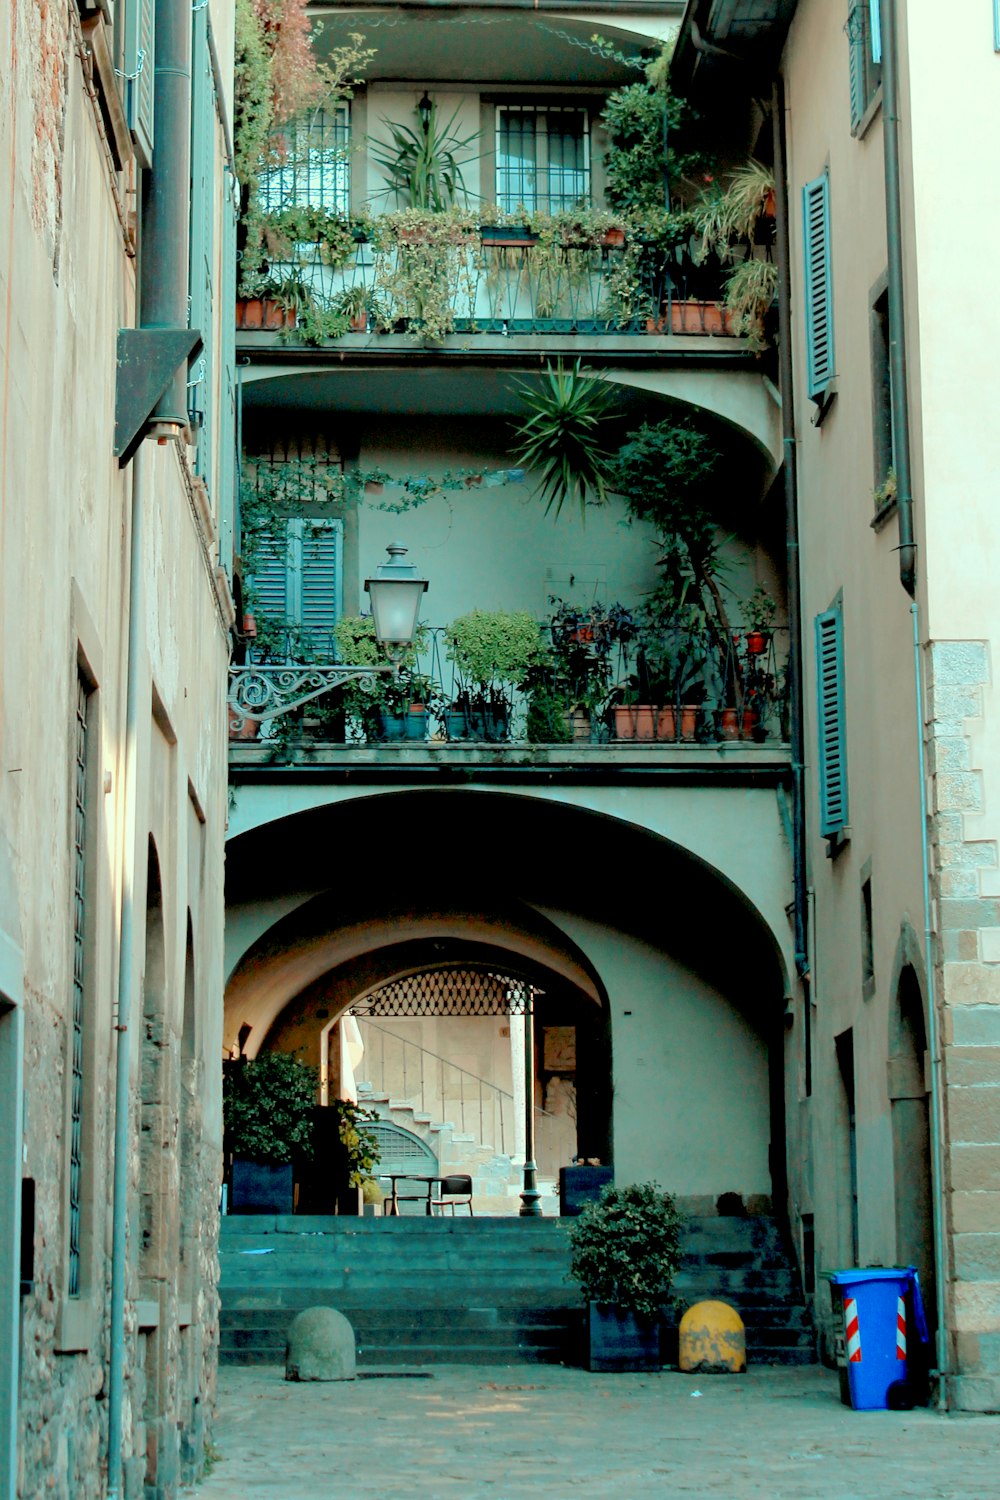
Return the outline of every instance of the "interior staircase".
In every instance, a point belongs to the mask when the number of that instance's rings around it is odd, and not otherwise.
[[[499,1364],[541,1361],[572,1363],[582,1360],[583,1310],[578,1286],[568,1280],[568,1221],[556,1218],[348,1218],[224,1216],[221,1234],[221,1363],[266,1364],[283,1362],[287,1326],[298,1310],[318,1303],[345,1313],[355,1329],[360,1367],[419,1366],[440,1363]],[[684,1227],[683,1262],[674,1290],[681,1305],[716,1296],[736,1306],[746,1325],[749,1362],[798,1365],[815,1359],[812,1325],[776,1224],[769,1218],[690,1217]],[[665,1321],[664,1356],[669,1363],[676,1354],[676,1313]]]

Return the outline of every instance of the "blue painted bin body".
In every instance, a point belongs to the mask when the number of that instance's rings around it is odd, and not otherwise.
[[[913,1293],[916,1282],[913,1268],[870,1268],[830,1272],[830,1281],[838,1290],[844,1311],[848,1378],[852,1409],[857,1410],[884,1410],[888,1408],[888,1390],[893,1383],[907,1380],[907,1361],[897,1345],[897,1318],[901,1299],[905,1308],[913,1305]],[[848,1319],[851,1301],[856,1305],[857,1329],[853,1335]],[[920,1336],[916,1327],[906,1327],[906,1345]]]

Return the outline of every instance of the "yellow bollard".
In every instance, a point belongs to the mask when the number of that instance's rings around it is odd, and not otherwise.
[[[679,1327],[679,1369],[683,1372],[712,1373],[742,1373],[746,1371],[746,1344],[744,1324],[735,1309],[720,1301],[703,1301],[694,1305],[683,1315]]]

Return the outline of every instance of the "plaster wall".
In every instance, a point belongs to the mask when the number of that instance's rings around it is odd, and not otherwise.
[[[0,417],[0,844],[11,853],[3,927],[16,935],[23,954],[23,1122],[1,1147],[36,1186],[33,1290],[20,1301],[17,1492],[21,1496],[104,1494],[112,1136],[119,911],[124,871],[134,872],[138,912],[133,994],[142,997],[146,850],[150,833],[158,840],[164,893],[165,988],[162,1047],[179,1051],[187,912],[196,934],[197,1046],[213,1063],[221,1048],[222,878],[226,768],[224,691],[228,643],[213,577],[212,529],[191,488],[188,453],[153,446],[122,471],[113,455],[117,330],[135,321],[135,273],[112,197],[112,181],[81,68],[76,8],[21,6],[0,15]],[[219,1088],[212,1069],[193,1070],[194,1110],[187,1113],[190,1179],[202,1228],[185,1307],[172,1285],[159,1302],[158,1395],[139,1275],[141,1024],[131,1029],[130,1230],[126,1320],[125,1467],[131,1494],[148,1477],[147,1452],[161,1454],[149,1493],[165,1499],[202,1463],[205,1413],[211,1409],[216,1335],[214,1208],[220,1160]],[[89,685],[80,1296],[68,1292],[68,1215],[72,1023],[74,792],[78,669]],[[125,661],[129,608],[141,613],[134,826],[125,803]],[[132,490],[141,468],[145,522],[139,597],[128,598]],[[175,1140],[182,1115],[179,1095],[164,1103],[163,1126]],[[197,1350],[183,1332],[198,1317]]]
[[[812,890],[812,1091],[806,1097],[805,1018],[798,1004],[789,1049],[789,1118],[799,1121],[788,1142],[793,1212],[815,1214],[817,1266],[843,1262],[852,1255],[847,1108],[833,1039],[851,1029],[856,1086],[856,1139],[858,1182],[858,1253],[862,1262],[892,1263],[896,1252],[887,1060],[901,932],[922,926],[918,743],[909,599],[899,585],[895,520],[873,527],[876,462],[872,351],[872,307],[886,276],[882,116],[878,106],[862,134],[851,135],[848,49],[842,7],[816,3],[799,5],[785,52],[797,444],[803,599],[809,873]],[[814,617],[843,599],[850,838],[832,859],[819,832]],[[821,422],[806,394],[802,187],[829,170],[836,395]],[[870,878],[874,980],[864,979],[862,884]],[[819,1297],[816,1312],[824,1324],[828,1314]]]

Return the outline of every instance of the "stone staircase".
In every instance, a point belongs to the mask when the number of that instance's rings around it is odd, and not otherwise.
[[[472,1176],[476,1207],[484,1215],[518,1215],[523,1177],[521,1169],[513,1164],[510,1157],[481,1142],[473,1131],[463,1131],[451,1120],[437,1120],[412,1101],[377,1093],[370,1084],[358,1083],[358,1103],[377,1113],[379,1117],[417,1135],[433,1151],[442,1172],[465,1172]],[[537,1183],[545,1216],[558,1214],[558,1187],[554,1179],[539,1176]]]
[[[578,1287],[568,1280],[567,1221],[554,1218],[350,1218],[226,1216],[221,1229],[221,1363],[281,1364],[288,1324],[300,1308],[320,1303],[343,1311],[355,1328],[361,1367],[445,1363],[500,1364],[541,1361],[575,1363],[582,1360],[583,1311]],[[736,1305],[747,1327],[748,1359],[755,1364],[801,1364],[815,1359],[812,1326],[777,1229],[771,1219],[689,1218],[684,1231],[684,1261],[674,1291],[683,1305],[714,1296]],[[668,1362],[676,1358],[676,1324],[666,1324],[663,1351]]]

